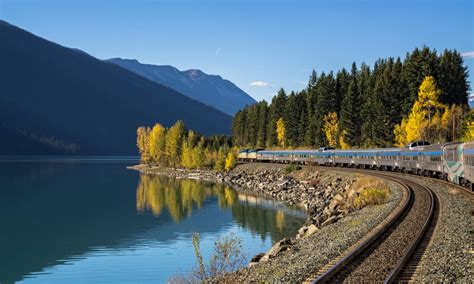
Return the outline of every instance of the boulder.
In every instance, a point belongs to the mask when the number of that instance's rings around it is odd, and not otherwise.
[[[265,253],[260,253],[256,255],[250,260],[250,262],[248,266],[250,267],[260,262],[265,255]]]
[[[290,248],[293,244],[292,240],[287,238],[285,238],[274,244],[267,254],[270,257],[274,257]]]
[[[338,216],[332,216],[330,217],[321,224],[321,226],[325,226],[336,222],[339,218]]]
[[[306,231],[304,235],[306,237],[310,236],[314,234],[318,231],[320,230],[316,225],[312,224],[308,226]]]

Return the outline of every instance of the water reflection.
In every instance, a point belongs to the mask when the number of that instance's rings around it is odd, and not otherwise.
[[[191,217],[194,208],[199,210],[207,200],[216,199],[221,210],[231,209],[233,220],[242,227],[250,229],[252,232],[259,233],[263,239],[269,232],[273,242],[295,232],[301,224],[301,219],[305,218],[305,214],[300,210],[265,198],[239,193],[227,185],[191,180],[187,179],[183,180],[172,179],[162,176],[154,176],[142,175],[136,191],[137,207],[137,211],[142,213],[149,212],[158,218],[166,209],[175,223],[180,223],[186,216]]]
[[[23,280],[46,283],[78,283],[96,282],[97,278],[110,282],[146,282],[151,279],[159,283],[180,268],[185,269],[195,263],[190,238],[192,232],[199,232],[204,236],[203,251],[212,249],[213,239],[230,230],[234,230],[245,239],[244,245],[252,252],[259,252],[271,246],[271,242],[296,233],[305,216],[301,211],[269,200],[241,194],[226,186],[187,180],[178,180],[161,177],[142,176],[124,168],[131,162],[117,163],[52,163],[0,162],[0,284]],[[255,243],[255,238],[265,241]]]
[[[137,204],[137,210],[140,212],[151,211],[155,216],[159,216],[162,212],[162,210],[166,208],[173,219],[175,223],[179,223],[185,215],[191,216],[194,206],[198,209],[202,208],[204,201],[209,198],[217,196],[219,207],[223,209],[230,208],[237,198],[236,192],[230,188],[210,183],[199,183],[194,180],[180,180],[172,179],[161,176],[150,176],[142,175],[136,192]]]

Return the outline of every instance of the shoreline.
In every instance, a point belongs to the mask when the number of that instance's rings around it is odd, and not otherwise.
[[[252,258],[248,266],[214,280],[221,282],[276,281],[304,281],[306,276],[325,264],[328,257],[343,250],[365,236],[365,234],[385,219],[398,204],[401,198],[401,191],[399,186],[392,182],[381,178],[357,173],[349,173],[330,168],[323,170],[309,166],[305,166],[291,172],[286,172],[286,164],[265,164],[253,163],[239,165],[233,170],[226,173],[221,173],[211,170],[196,170],[174,169],[141,165],[126,167],[148,175],[164,175],[172,178],[183,179],[192,179],[227,184],[239,192],[269,198],[302,208],[307,213],[307,220],[296,236],[277,241],[268,252],[259,253]],[[361,182],[381,182],[388,186],[390,194],[386,202],[380,205],[371,205],[355,210],[348,205],[362,188]],[[314,261],[315,257],[321,261]],[[286,267],[281,265],[286,262]]]

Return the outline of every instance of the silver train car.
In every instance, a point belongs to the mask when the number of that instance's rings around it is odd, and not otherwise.
[[[409,144],[406,148],[350,149],[352,150],[339,150],[328,148],[321,148],[317,150],[267,150],[259,149],[253,150],[245,149],[245,152],[240,152],[238,158],[240,162],[256,161],[263,162],[307,164],[327,166],[350,167],[402,172],[445,179],[449,181],[467,188],[473,191],[474,183],[474,140],[466,143],[454,142],[453,143],[430,145],[425,142],[418,142]]]

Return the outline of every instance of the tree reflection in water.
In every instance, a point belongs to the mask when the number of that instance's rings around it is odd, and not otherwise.
[[[136,207],[138,212],[143,213],[149,212],[158,217],[162,214],[163,210],[167,210],[175,223],[179,223],[187,216],[191,216],[194,210],[201,210],[205,204],[206,200],[217,199],[220,210],[231,210],[234,222],[240,226],[249,229],[253,232],[259,234],[263,240],[269,233],[273,241],[295,234],[304,221],[305,215],[303,211],[297,208],[285,206],[281,203],[264,198],[239,193],[227,185],[186,179],[175,179],[163,176],[141,175],[136,192]]]

